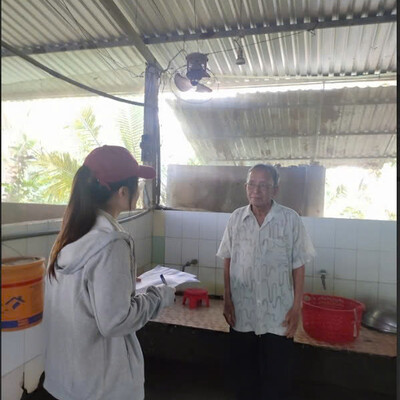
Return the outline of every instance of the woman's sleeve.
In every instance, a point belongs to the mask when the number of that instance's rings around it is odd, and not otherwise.
[[[131,270],[130,248],[126,240],[117,240],[107,245],[91,262],[96,263],[92,267],[88,284],[89,296],[98,328],[102,336],[123,336],[140,329],[151,319],[157,315],[162,306],[162,293],[160,289],[154,286],[150,287],[146,293],[135,295]]]

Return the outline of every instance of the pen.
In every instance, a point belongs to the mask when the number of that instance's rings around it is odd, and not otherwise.
[[[166,286],[167,284],[166,279],[164,277],[162,273],[160,276],[160,277],[162,281]]]

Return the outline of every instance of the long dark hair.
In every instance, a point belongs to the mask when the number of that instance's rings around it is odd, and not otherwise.
[[[89,168],[81,165],[74,177],[72,186],[71,195],[63,219],[62,226],[51,251],[49,264],[47,272],[50,280],[53,276],[56,280],[55,267],[55,263],[58,255],[62,248],[84,236],[95,224],[98,209],[104,207],[113,194],[122,186],[126,186],[129,191],[129,200],[130,208],[134,196],[138,188],[138,177],[131,177],[121,181],[113,183],[109,183],[110,189],[101,185],[98,181],[92,174]]]

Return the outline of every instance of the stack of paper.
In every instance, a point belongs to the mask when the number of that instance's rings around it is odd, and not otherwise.
[[[139,276],[141,281],[136,283],[136,293],[141,293],[146,291],[147,287],[154,285],[158,285],[162,284],[162,281],[159,275],[163,275],[166,281],[169,286],[175,287],[183,283],[190,282],[199,282],[196,275],[163,266],[157,264],[157,266]]]

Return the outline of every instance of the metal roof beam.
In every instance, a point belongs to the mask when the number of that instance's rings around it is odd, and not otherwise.
[[[167,43],[181,41],[204,40],[232,37],[267,34],[298,31],[311,31],[319,29],[334,28],[365,25],[387,23],[393,23],[397,22],[397,15],[384,15],[382,16],[369,17],[353,19],[344,19],[325,21],[319,21],[286,25],[280,25],[243,29],[234,29],[222,31],[211,31],[189,34],[181,34],[161,35],[157,37],[151,37],[143,39],[143,42],[148,45],[153,44]]]
[[[116,5],[113,0],[100,0],[101,3],[118,25],[122,29],[132,42],[132,43],[147,62],[154,65],[157,69],[161,70],[163,69],[152,53],[148,48],[139,35],[134,29],[123,13],[121,11]]]
[[[65,43],[48,44],[42,45],[37,45],[33,47],[20,47],[14,46],[20,51],[26,55],[32,55],[41,54],[62,52],[82,50],[88,50],[108,48],[127,46],[131,46],[135,45],[133,39],[126,36],[122,36],[118,38],[104,39],[100,39],[93,41],[84,41]],[[1,57],[6,57],[16,55],[4,48],[1,48]]]
[[[214,101],[212,108],[208,105],[202,107],[195,104],[184,105],[179,108],[185,112],[192,110],[200,110],[209,112],[211,116],[212,114],[218,115],[221,111],[226,112],[243,112],[263,110],[267,108],[270,109],[312,109],[319,106],[320,103],[314,99],[310,100],[301,97],[298,103],[274,103],[268,102],[261,98],[254,100],[249,96],[248,98],[238,99],[235,98],[234,101],[224,100],[220,102]],[[352,101],[342,101],[335,99],[327,99],[322,106],[321,109],[334,107],[357,106],[359,107],[371,105],[376,106],[384,106],[398,103],[397,99],[392,97],[385,99],[381,97],[378,99],[364,99],[360,97]]]
[[[315,137],[315,134],[308,134],[304,135],[300,134],[292,135],[283,134],[279,135],[254,135],[249,136],[241,136],[237,135],[221,136],[217,137],[213,136],[202,136],[200,137],[196,135],[196,140],[199,141],[207,140],[216,141],[222,140],[223,141],[229,141],[235,139],[261,139],[270,140],[293,139],[300,139],[311,138]],[[351,132],[345,132],[326,134],[322,134],[318,136],[321,138],[330,138],[356,136],[358,137],[363,136],[370,136],[397,135],[397,131],[393,131],[389,132],[359,132],[355,133]]]
[[[354,156],[342,157],[332,156],[328,157],[322,156],[318,156],[315,158],[315,162],[318,162],[318,160],[369,160],[379,160],[396,159],[397,155],[393,155],[369,156]],[[265,162],[266,157],[260,157],[258,158],[244,158],[226,159],[222,160],[220,159],[216,159],[208,160],[207,163],[214,162]],[[292,158],[284,157],[274,157],[268,156],[268,162],[279,161],[285,161],[289,162],[298,161],[313,161],[313,158],[311,156],[305,157],[296,157]]]
[[[149,63],[156,61],[154,57],[147,47],[148,44],[166,43],[180,41],[199,40],[214,39],[226,37],[232,37],[273,33],[341,27],[348,26],[396,22],[396,15],[390,15],[378,17],[370,17],[353,20],[343,20],[327,21],[266,27],[213,32],[178,35],[164,35],[157,37],[142,39],[134,30],[130,23],[115,5],[112,1],[101,0],[103,4],[120,25],[128,35],[116,38],[104,39],[97,39],[94,41],[85,41],[39,45],[32,47],[18,47],[18,50],[27,55],[44,54],[70,51],[100,49],[127,46],[135,46]],[[1,52],[1,57],[6,57],[15,55],[2,47]]]

